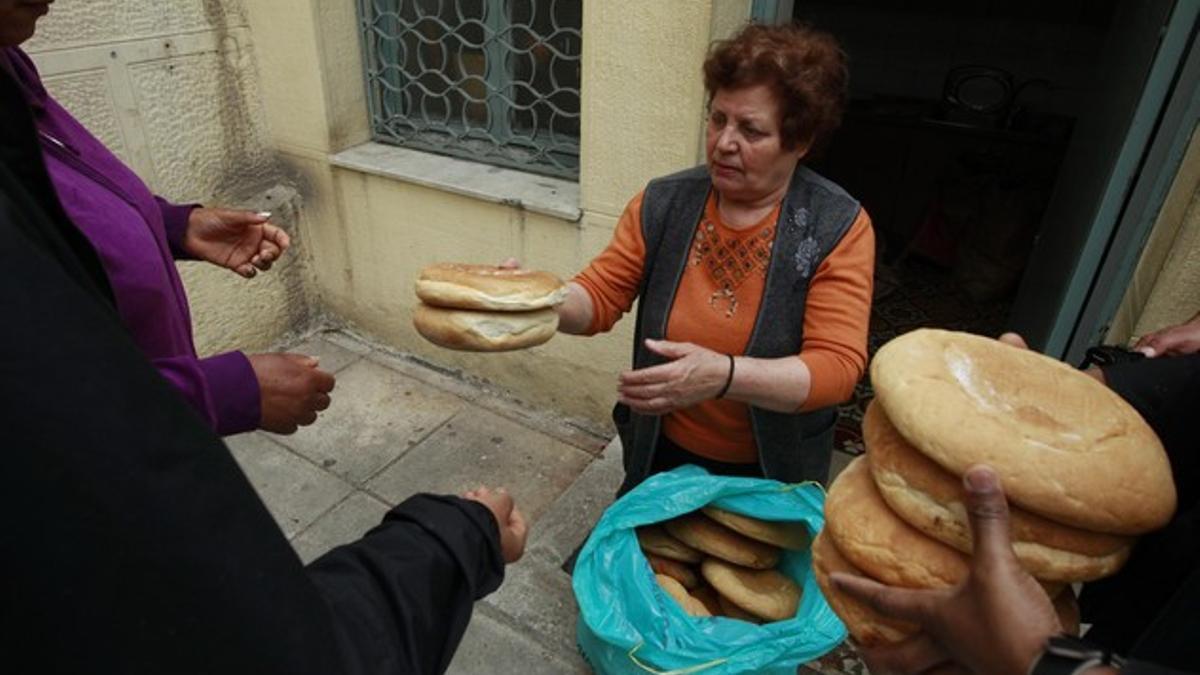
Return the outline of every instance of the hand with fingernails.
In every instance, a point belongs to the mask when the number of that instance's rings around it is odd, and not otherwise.
[[[731,362],[728,356],[691,343],[646,339],[644,345],[651,351],[668,359],[667,363],[640,369],[627,370],[619,375],[618,401],[630,407],[634,412],[650,415],[661,415],[716,397],[721,394],[730,375]]]
[[[189,217],[183,244],[184,249],[194,257],[231,270],[246,278],[252,278],[260,271],[268,271],[273,264],[290,246],[290,239],[286,232],[269,222],[272,213],[199,207],[192,210]]]
[[[502,556],[506,563],[513,563],[521,558],[525,548],[528,531],[526,520],[505,488],[501,487],[494,490],[481,486],[462,494],[464,498],[481,503],[491,511],[496,520],[500,534]]]
[[[332,401],[330,395],[335,385],[334,375],[319,368],[319,360],[315,357],[292,353],[250,354],[249,359],[259,384],[261,405],[261,415],[260,428],[279,434],[292,434],[301,426],[306,426],[316,421],[318,412],[327,409]]]
[[[1133,348],[1149,358],[1185,355],[1200,352],[1200,312],[1188,320],[1180,324],[1164,328],[1145,335],[1136,341]]]
[[[830,575],[836,588],[882,614],[920,626],[922,632],[902,643],[861,649],[862,655],[872,673],[923,673],[938,667],[940,672],[970,672],[992,675],[1026,675],[1042,651],[1047,639],[1063,631],[1049,597],[1032,576],[1022,568],[1013,554],[1009,532],[1009,510],[998,476],[989,466],[977,465],[966,470],[963,480],[966,489],[968,516],[973,535],[974,547],[970,573],[963,585],[948,589],[920,590],[889,587],[862,577],[840,573]]]

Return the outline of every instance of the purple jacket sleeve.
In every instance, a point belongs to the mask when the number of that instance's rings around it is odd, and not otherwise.
[[[184,250],[183,244],[191,211],[201,205],[195,204],[179,205],[173,204],[156,195],[155,199],[160,209],[168,243],[173,257],[177,260],[191,260],[195,258]]]
[[[163,376],[192,406],[212,429],[222,435],[231,435],[256,429],[261,421],[261,394],[257,378],[247,357],[241,352],[234,351],[201,359],[180,357],[153,359],[153,364]]]

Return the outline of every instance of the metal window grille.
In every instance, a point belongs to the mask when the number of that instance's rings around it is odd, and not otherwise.
[[[374,135],[380,141],[543,174],[573,178],[578,177],[579,155],[582,0],[359,0],[368,93]]]

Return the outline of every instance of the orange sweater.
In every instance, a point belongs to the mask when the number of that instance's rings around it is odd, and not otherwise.
[[[708,199],[668,321],[666,340],[694,343],[721,353],[744,354],[755,322],[765,283],[779,207],[760,222],[738,231],[723,224],[714,193]],[[873,280],[874,236],[869,217],[862,209],[835,249],[824,259],[811,280],[806,305],[803,342],[799,356],[811,372],[811,391],[801,410],[809,410],[836,404],[848,399],[865,368],[867,357],[867,336]],[[574,278],[590,295],[595,310],[588,334],[607,331],[633,306],[640,284],[646,250],[640,220],[643,196],[640,192],[625,208],[608,247]],[[663,432],[672,441],[700,455],[719,461],[741,463],[758,461],[747,404],[736,401],[711,399],[668,414],[663,419]]]

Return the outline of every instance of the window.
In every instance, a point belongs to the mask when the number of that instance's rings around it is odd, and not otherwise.
[[[554,176],[577,178],[579,161],[580,94],[582,0],[359,0],[368,93],[374,135],[378,141]]]

